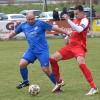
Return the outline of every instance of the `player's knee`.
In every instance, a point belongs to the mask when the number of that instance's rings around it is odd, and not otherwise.
[[[49,75],[50,73],[50,72],[49,68],[47,68],[43,67],[42,70],[45,74]]]
[[[28,63],[27,61],[23,60],[21,60],[19,64],[19,65],[22,69],[23,67],[27,67]]]
[[[21,62],[20,61],[19,65],[21,68],[26,67],[26,64]]]
[[[50,57],[50,61],[58,61],[62,59],[62,57],[60,53],[58,52],[55,53]]]
[[[79,56],[78,58],[77,56],[77,62],[80,64],[85,64],[85,58],[83,56]]]

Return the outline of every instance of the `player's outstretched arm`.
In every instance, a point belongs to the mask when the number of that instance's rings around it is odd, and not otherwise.
[[[14,32],[10,32],[12,33],[8,33],[4,35],[1,39],[2,40],[8,40],[15,36],[17,34]]]
[[[62,28],[58,28],[60,27],[54,25],[52,28],[52,30],[56,31],[57,32],[63,33],[69,36],[70,35],[67,31]]]

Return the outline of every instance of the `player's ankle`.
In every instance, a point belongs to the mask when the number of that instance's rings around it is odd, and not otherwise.
[[[62,79],[59,79],[57,82],[58,84],[62,82]]]

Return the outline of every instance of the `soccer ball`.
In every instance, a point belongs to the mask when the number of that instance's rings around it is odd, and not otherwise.
[[[39,85],[34,84],[29,86],[29,90],[28,90],[30,94],[35,96],[35,95],[39,94],[40,90],[40,89]]]

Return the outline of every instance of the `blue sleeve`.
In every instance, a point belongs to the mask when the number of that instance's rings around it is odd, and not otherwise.
[[[50,31],[51,31],[53,26],[47,23],[42,21],[42,24],[41,24],[43,28],[44,29]]]
[[[16,34],[20,34],[18,33],[22,32],[22,24],[20,24],[16,27],[15,32]]]

